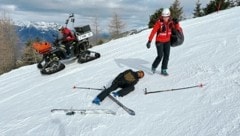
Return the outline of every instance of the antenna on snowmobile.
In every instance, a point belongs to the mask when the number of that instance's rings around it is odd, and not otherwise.
[[[71,27],[74,27],[75,18],[74,17],[74,13],[71,13],[69,16],[69,20],[70,18],[73,26]]]
[[[71,18],[71,22],[74,23],[75,22],[75,18]]]
[[[73,28],[74,26],[75,18],[74,17],[74,13],[70,13],[68,18],[65,23],[66,24],[66,28],[69,22],[69,19],[73,24]]]
[[[66,24],[66,28],[67,27],[69,20],[68,18],[65,23]]]
[[[74,13],[70,13],[69,15],[69,19],[70,18],[74,17]]]

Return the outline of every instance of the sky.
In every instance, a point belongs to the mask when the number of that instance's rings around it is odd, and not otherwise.
[[[149,20],[149,16],[154,13],[157,9],[162,8],[168,7],[172,4],[174,0],[120,0],[58,0],[0,0],[0,11],[6,11],[14,21],[25,21],[42,22],[40,21],[49,22],[55,22],[64,25],[65,21],[70,13],[75,13],[75,25],[80,25],[91,24],[96,16],[98,17],[98,21],[100,25],[100,28],[105,29],[108,25],[114,12],[118,14],[126,25],[126,29],[131,29],[136,28],[143,27],[147,26]],[[184,11],[186,18],[192,15],[193,10],[195,7],[196,0],[181,0],[181,6],[183,6]],[[200,0],[200,1],[204,7],[210,0]]]

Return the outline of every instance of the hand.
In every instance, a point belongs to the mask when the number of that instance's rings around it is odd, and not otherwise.
[[[146,45],[148,49],[149,49],[151,45],[151,41],[148,41]]]
[[[172,21],[175,23],[173,24],[178,24],[179,22],[177,18],[173,18]]]

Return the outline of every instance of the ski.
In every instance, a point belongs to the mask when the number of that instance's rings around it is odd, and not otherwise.
[[[111,95],[109,93],[108,98],[109,98],[118,105],[130,115],[133,115],[134,117],[135,113],[132,109],[131,109],[127,107],[120,102]]]
[[[65,113],[67,115],[73,115],[77,113],[80,114],[84,115],[89,114],[109,114],[116,115],[116,112],[113,111],[108,109],[51,109],[51,111],[52,113],[61,112]]]
[[[120,102],[111,95],[109,93],[108,98],[109,98],[118,105],[122,108],[124,109],[122,110],[124,110],[130,115],[134,116],[135,114],[135,112],[131,109],[127,107]],[[106,89],[105,85],[104,88],[105,89]]]
[[[127,107],[120,102],[111,95],[109,93],[108,98],[109,98],[118,105],[130,115],[133,115],[134,117],[135,113],[135,112],[131,109]],[[95,88],[85,87],[80,87],[74,86],[73,89],[81,89],[96,90],[103,91],[104,89]]]

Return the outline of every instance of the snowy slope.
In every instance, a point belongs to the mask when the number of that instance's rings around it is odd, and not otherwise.
[[[41,76],[35,65],[23,67],[0,76],[0,135],[3,136],[235,136],[240,135],[240,100],[240,32],[240,8],[234,8],[229,10],[213,14],[208,16],[181,22],[183,28],[185,33],[185,41],[184,45],[171,49],[171,54],[168,71],[171,76],[163,77],[158,74],[152,75],[150,71],[151,64],[156,56],[156,50],[153,43],[150,50],[145,47],[150,30],[144,31],[139,34],[116,40],[95,48],[93,50],[100,52],[102,56],[100,59],[84,64],[71,63],[67,65],[66,69],[58,73],[48,76]],[[118,99],[123,103],[135,111],[137,116],[130,116],[113,102],[107,98],[98,106],[91,104],[92,99],[100,92],[92,90],[76,90],[72,89],[73,85],[99,88],[110,83],[113,78],[119,73],[130,68],[136,70],[142,69],[146,72],[145,77],[136,86],[136,90],[125,97]],[[83,108],[94,109],[98,108],[111,109],[117,112],[117,115],[84,115],[66,116],[62,114],[50,114],[51,108],[72,108]],[[201,89],[197,88],[186,90],[147,95],[143,95],[143,89],[147,88],[152,91],[156,90],[183,87],[203,83],[208,85]]]

